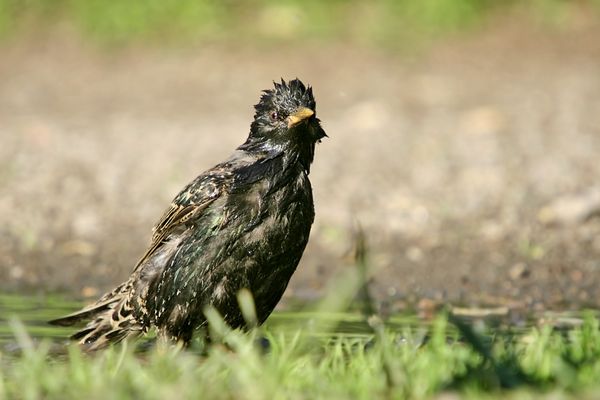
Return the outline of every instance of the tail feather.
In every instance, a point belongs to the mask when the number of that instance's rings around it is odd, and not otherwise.
[[[48,321],[49,324],[60,326],[71,326],[80,322],[84,320],[88,320],[100,314],[109,310],[114,303],[118,302],[118,299],[111,299],[101,303],[97,303],[73,313],[59,318]]]
[[[48,321],[49,324],[61,326],[70,326],[78,323],[84,320],[88,320],[114,307],[114,304],[121,301],[126,292],[126,284],[124,283],[115,288],[113,291],[106,293],[98,300],[94,303],[80,310],[68,315]]]
[[[91,328],[85,328],[80,330],[69,336],[69,339],[74,341],[78,341],[85,337],[90,333],[94,331],[96,329],[93,327],[89,327]]]
[[[129,337],[138,337],[142,332],[142,328],[139,326],[129,326],[125,327],[119,326],[113,327],[108,320],[104,319],[100,321],[95,321],[96,325],[84,328],[70,337],[74,340],[78,340],[78,342],[85,351],[93,351],[102,349],[112,344],[116,344]]]
[[[65,326],[69,326],[85,320],[89,321],[86,326],[73,334],[70,339],[76,341],[87,351],[92,351],[104,348],[111,344],[119,342],[130,336],[138,336],[144,331],[142,325],[138,322],[135,319],[128,301],[128,292],[121,286],[112,292],[102,297],[98,302],[75,313],[56,319],[48,322],[51,324]]]

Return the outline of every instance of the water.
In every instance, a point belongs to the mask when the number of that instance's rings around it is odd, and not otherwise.
[[[14,321],[17,320],[25,326],[27,332],[32,339],[36,340],[47,339],[54,342],[64,341],[73,328],[59,327],[48,325],[47,321],[62,315],[72,312],[81,307],[81,302],[69,301],[59,297],[43,296],[26,296],[6,295],[0,294],[0,348],[6,348],[15,343]]]
[[[58,344],[65,343],[68,336],[77,328],[48,325],[47,321],[68,314],[81,308],[84,303],[55,296],[30,296],[0,295],[0,350],[13,350],[18,348],[16,342],[14,321],[18,321],[23,324],[28,335],[35,341],[46,340]],[[317,336],[330,337],[341,336],[354,337],[368,339],[373,335],[372,329],[366,322],[363,316],[358,313],[336,313],[285,311],[275,311],[265,324],[268,329],[292,333],[300,329],[308,331]],[[429,324],[412,315],[397,315],[386,321],[386,328],[396,331],[402,332],[408,329],[415,329],[424,328]]]
[[[16,340],[15,321],[23,325],[28,335],[34,342],[44,340],[60,347],[67,343],[67,337],[75,331],[75,327],[62,327],[49,325],[46,321],[68,314],[81,308],[84,304],[79,301],[75,301],[56,296],[24,296],[0,294],[0,351],[12,352],[20,350]],[[294,334],[298,329],[325,340],[338,337],[358,338],[367,341],[373,337],[373,330],[365,320],[364,316],[359,313],[340,312],[336,313],[296,311],[275,311],[266,322],[267,329],[279,332]],[[559,329],[571,329],[582,324],[582,312],[555,312],[547,311],[539,315],[516,320],[507,316],[493,319],[485,318],[469,318],[469,324],[482,331],[491,327],[497,332],[509,330],[513,333],[523,332],[532,326],[548,324]],[[385,323],[386,328],[402,335],[409,333],[414,337],[424,337],[429,329],[432,320],[423,320],[412,314],[397,314],[388,319]],[[448,332],[454,331],[454,327],[450,323]]]

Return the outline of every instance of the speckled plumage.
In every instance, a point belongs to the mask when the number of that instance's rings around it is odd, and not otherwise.
[[[326,135],[317,118],[312,90],[297,79],[289,82],[274,83],[274,89],[264,91],[256,110],[248,138],[227,160],[200,175],[180,192],[154,228],[152,242],[128,280],[90,306],[76,313],[50,322],[55,324],[70,325],[82,320],[91,321],[71,337],[91,351],[145,332],[156,326],[160,335],[176,341],[189,342],[195,330],[206,323],[203,310],[206,305],[213,305],[233,328],[243,326],[244,321],[237,303],[237,292],[243,288],[249,289],[254,297],[258,319],[261,324],[274,309],[298,264],[308,240],[314,214],[312,191],[308,177],[316,143]]]

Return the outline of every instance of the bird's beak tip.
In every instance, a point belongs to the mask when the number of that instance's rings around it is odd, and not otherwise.
[[[288,126],[289,128],[293,127],[297,125],[301,122],[309,118],[314,115],[314,111],[310,109],[305,107],[300,107],[295,113],[291,114],[288,118]]]

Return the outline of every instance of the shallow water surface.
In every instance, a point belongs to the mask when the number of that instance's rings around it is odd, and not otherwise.
[[[76,328],[49,325],[47,321],[80,309],[85,303],[54,296],[34,296],[0,295],[0,350],[9,350],[17,348],[15,334],[15,324],[21,323],[30,337],[35,341],[47,340],[56,343],[63,343]],[[330,337],[344,336],[368,339],[372,334],[372,329],[361,314],[344,312],[334,313],[295,311],[275,311],[265,324],[266,328],[291,333],[301,329],[317,336]],[[414,329],[427,326],[427,322],[422,321],[414,315],[398,315],[389,319],[386,323],[387,328],[399,332],[408,329]]]
[[[56,342],[65,340],[69,334],[73,329],[69,327],[60,327],[49,325],[47,321],[62,315],[72,312],[80,307],[83,303],[76,301],[68,300],[58,297],[40,295],[38,296],[26,296],[8,295],[0,294],[0,348],[5,348],[15,343],[15,323],[20,323],[25,326],[25,329],[32,339],[37,340],[45,339]]]

